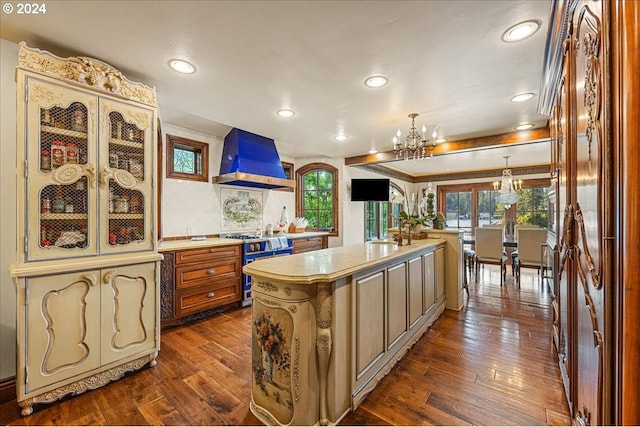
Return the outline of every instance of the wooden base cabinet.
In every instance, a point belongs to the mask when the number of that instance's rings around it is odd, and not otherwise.
[[[300,238],[296,238],[295,234],[292,235],[293,253],[295,254],[313,251],[328,248],[328,236],[319,236]]]
[[[241,245],[236,244],[183,250],[172,252],[165,252],[165,259],[163,263],[161,308],[163,326],[179,322],[194,320],[206,314],[210,310],[241,301],[242,297],[242,272]]]
[[[137,364],[141,366],[147,362],[154,365],[159,347],[158,322],[156,307],[158,299],[156,287],[156,262],[37,277],[19,279],[18,302],[19,334],[23,339],[25,345],[19,347],[17,384],[18,392],[17,399],[24,415],[31,414],[34,403],[51,402],[69,393],[77,393],[97,387],[121,376]],[[109,367],[125,363],[134,364],[109,371]]]

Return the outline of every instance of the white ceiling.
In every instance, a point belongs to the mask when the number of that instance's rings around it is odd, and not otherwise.
[[[372,148],[386,152],[397,127],[406,134],[410,124],[408,113],[420,112],[417,124],[439,125],[447,138],[454,140],[512,132],[517,123],[531,122],[542,128],[548,119],[536,113],[550,6],[550,1],[461,1],[333,1],[46,1],[46,15],[0,14],[0,37],[14,42],[25,41],[30,46],[46,49],[60,56],[83,55],[98,58],[118,68],[128,77],[157,87],[162,121],[223,137],[231,126],[276,139],[280,152],[291,157],[346,157],[365,154]],[[394,162],[391,166],[409,173],[504,167],[503,152],[509,152],[511,166],[549,163],[548,145],[529,144],[512,148],[441,156],[425,162]],[[503,43],[500,37],[509,26],[528,19],[537,19],[543,24],[536,34],[520,43]],[[166,64],[172,58],[187,59],[197,67],[196,74],[185,76],[174,73]],[[373,74],[386,75],[390,83],[379,89],[365,88],[364,79]],[[511,95],[528,91],[536,92],[536,98],[520,104],[510,102]],[[274,114],[280,108],[292,108],[297,114],[288,120]],[[349,137],[342,143],[333,138],[342,131]]]

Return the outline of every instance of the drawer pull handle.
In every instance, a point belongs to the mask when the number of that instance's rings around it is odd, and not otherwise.
[[[215,274],[215,270],[213,268],[208,270],[207,269],[207,274]]]
[[[209,249],[209,253],[214,253],[215,251],[215,249],[211,248],[213,249]]]
[[[207,296],[209,298],[211,298],[215,296],[215,292],[212,291],[208,293]]]

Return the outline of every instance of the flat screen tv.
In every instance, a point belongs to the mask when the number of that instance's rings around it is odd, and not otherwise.
[[[390,179],[351,179],[351,201],[389,201],[389,191]]]

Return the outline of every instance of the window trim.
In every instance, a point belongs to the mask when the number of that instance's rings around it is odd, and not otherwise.
[[[340,183],[338,177],[338,169],[329,164],[323,163],[309,163],[299,168],[295,171],[296,185],[295,194],[296,200],[296,204],[295,208],[296,212],[296,216],[304,216],[303,212],[304,200],[304,175],[305,175],[313,171],[321,170],[332,174],[333,184],[333,203],[332,210],[334,229],[328,232],[329,236],[339,236],[339,187]],[[328,231],[323,229],[319,229],[307,228],[307,231]]]
[[[438,211],[445,212],[446,206],[446,197],[445,193],[450,192],[454,192],[471,191],[471,214],[472,220],[471,229],[478,227],[477,194],[478,190],[493,190],[493,181],[487,181],[485,182],[472,182],[461,184],[438,185],[437,190],[437,201]],[[536,178],[532,179],[525,179],[523,182],[523,189],[549,187],[551,183],[550,178]],[[510,209],[506,211],[506,221],[510,221],[514,222],[516,217],[515,213],[516,209]]]
[[[166,176],[167,178],[178,179],[202,182],[208,182],[209,178],[208,166],[209,162],[208,151],[209,145],[206,143],[178,136],[166,134],[167,146],[166,152],[167,154],[167,161],[166,165],[167,169]],[[201,172],[193,174],[174,171],[174,152],[176,148],[185,148],[195,153],[199,153],[201,156]]]

